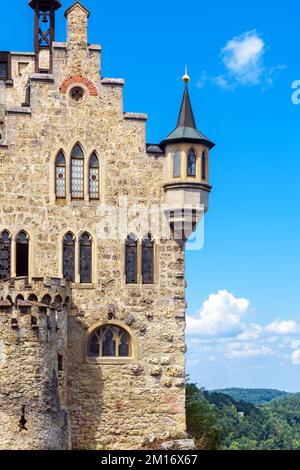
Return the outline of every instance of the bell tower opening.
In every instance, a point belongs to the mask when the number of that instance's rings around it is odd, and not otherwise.
[[[36,56],[35,57],[35,69],[36,73],[52,73],[53,65],[53,54],[52,45],[55,39],[55,11],[61,7],[61,2],[57,0],[31,0],[28,5],[35,11],[34,28],[34,48]]]

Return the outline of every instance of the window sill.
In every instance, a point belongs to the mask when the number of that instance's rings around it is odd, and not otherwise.
[[[72,289],[95,289],[96,287],[97,286],[93,283],[72,283],[71,286]]]
[[[90,365],[124,365],[129,364],[134,362],[134,358],[130,357],[124,358],[119,358],[115,357],[113,358],[86,358],[86,363]]]

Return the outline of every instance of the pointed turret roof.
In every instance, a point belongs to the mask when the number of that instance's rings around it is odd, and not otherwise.
[[[169,134],[167,138],[162,141],[160,145],[161,147],[165,147],[167,144],[175,142],[187,142],[202,143],[209,148],[213,148],[215,144],[212,142],[203,134],[197,129],[189,94],[188,86],[189,78],[187,74],[184,74],[183,80],[185,83],[185,87],[183,97],[179,114],[176,128]]]

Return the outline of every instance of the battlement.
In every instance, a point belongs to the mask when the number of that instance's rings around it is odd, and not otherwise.
[[[59,278],[39,277],[35,277],[28,283],[28,277],[20,277],[6,280],[0,281],[0,312],[2,309],[15,308],[26,309],[37,308],[44,309],[51,308],[55,308],[59,309],[68,307],[70,302],[70,288],[69,284],[66,280]]]

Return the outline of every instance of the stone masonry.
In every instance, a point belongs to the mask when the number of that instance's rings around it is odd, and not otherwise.
[[[124,232],[123,237],[99,239],[98,233],[102,215],[100,205],[118,208],[120,197],[126,198],[128,207],[140,203],[150,209],[152,205],[160,206],[166,202],[165,184],[170,180],[168,158],[175,144],[163,146],[147,145],[145,139],[146,115],[127,113],[123,110],[123,80],[101,77],[101,46],[87,43],[89,13],[79,1],[66,11],[67,43],[52,42],[51,46],[53,65],[52,73],[36,71],[36,53],[11,52],[11,79],[0,82],[0,234],[5,230],[11,235],[11,277],[0,282],[0,449],[139,449],[155,440],[180,439],[186,437],[185,408],[185,261],[184,242],[154,234],[155,245],[154,284],[126,284],[124,272],[124,244],[128,233]],[[89,334],[103,324],[118,325],[129,333],[132,343],[132,357],[119,360],[90,361],[86,351]],[[74,283],[63,280],[62,255],[62,240],[68,231],[73,233],[77,241],[84,231],[92,236],[92,283],[81,284],[77,271]],[[95,150],[100,160],[100,196],[98,201],[89,201],[88,182],[85,183],[83,200],[72,200],[70,196],[70,156],[75,143],[79,143],[85,156],[84,171],[88,172],[88,158]],[[29,241],[29,271],[26,277],[16,277],[15,240],[21,229],[27,232]],[[55,159],[61,149],[66,157],[66,199],[57,199],[55,192]],[[72,99],[70,92],[74,86],[81,87],[84,97],[78,101]],[[200,152],[208,146],[202,141],[194,146]],[[79,257],[75,254],[77,269]]]

